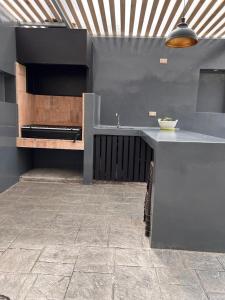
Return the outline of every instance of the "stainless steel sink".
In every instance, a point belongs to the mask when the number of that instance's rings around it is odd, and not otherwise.
[[[101,125],[102,128],[105,129],[103,128],[108,129],[119,129],[117,130],[121,129],[125,130],[129,129],[127,130],[132,129],[137,129],[135,127],[127,126],[119,126],[119,127],[115,125]]]

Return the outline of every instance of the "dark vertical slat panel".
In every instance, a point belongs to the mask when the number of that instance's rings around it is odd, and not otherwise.
[[[145,181],[147,181],[149,177],[150,167],[150,163],[152,159],[152,150],[146,143],[146,160],[145,167],[146,165],[145,176]]]
[[[129,155],[128,162],[128,179],[129,181],[133,181],[134,175],[134,145],[135,139],[132,135],[130,138],[129,136],[129,153],[128,157]]]
[[[117,136],[113,136],[112,139],[112,162],[111,171],[112,169],[111,174],[111,178],[112,180],[116,180],[117,176]]]
[[[149,175],[149,171],[150,163],[153,157],[151,148],[139,137],[117,136],[106,136],[101,135],[95,136],[94,155],[94,178],[102,180],[108,180],[131,181],[142,182],[146,181]]]
[[[145,179],[145,173],[146,157],[146,143],[141,138],[141,142],[140,157],[140,176],[139,178],[142,183]]]
[[[128,179],[128,161],[129,145],[129,137],[127,136],[124,137],[123,146],[124,144],[123,151],[123,180],[127,181]]]
[[[134,181],[139,181],[139,177],[140,161],[140,137],[136,137],[135,140],[135,147],[134,164]]]
[[[100,173],[99,175],[100,165],[100,136],[95,136],[95,155],[94,160],[95,158],[95,164],[94,175],[95,179],[100,179]]]
[[[118,160],[117,171],[117,180],[122,180],[123,178],[123,141],[124,137],[122,136],[118,136],[118,158],[117,162]]]
[[[147,183],[149,172],[149,167],[150,167],[148,163],[148,162],[150,159],[151,153],[149,148],[146,144],[146,155],[145,170],[145,180]]]
[[[105,172],[106,166],[105,168],[106,160],[106,136],[102,135],[101,138],[101,147],[100,164],[100,177],[103,181],[105,178]]]
[[[106,141],[106,174],[105,178],[106,180],[110,180],[111,178],[111,170],[112,154],[112,136],[107,136]]]

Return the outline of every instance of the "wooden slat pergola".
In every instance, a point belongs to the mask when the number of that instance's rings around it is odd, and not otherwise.
[[[164,37],[177,26],[181,17],[185,14],[189,26],[195,30],[200,38],[225,38],[225,0],[126,0],[0,0],[0,5],[7,13],[12,15],[12,18],[17,20],[19,26],[48,26],[45,24],[57,23],[64,24],[71,28],[86,28],[90,35],[105,36],[131,36],[156,37]]]

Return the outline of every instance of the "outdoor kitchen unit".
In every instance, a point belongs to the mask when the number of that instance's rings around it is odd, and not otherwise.
[[[21,28],[17,28],[16,32],[17,48],[16,79],[16,88],[18,108],[18,121],[19,135],[17,139],[17,147],[30,148],[42,148],[57,149],[80,150],[84,150],[84,104],[83,93],[91,92],[92,62],[92,45],[88,38],[86,30],[69,31],[64,28],[33,29]],[[78,44],[76,48],[72,47],[74,43]],[[33,38],[35,35],[35,42]]]

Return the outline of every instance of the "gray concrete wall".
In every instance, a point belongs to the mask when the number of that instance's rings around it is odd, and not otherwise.
[[[225,69],[225,40],[201,40],[198,45],[192,48],[184,49],[169,49],[164,46],[164,39],[149,39],[141,38],[137,39],[123,38],[93,38],[94,46],[94,92],[102,96],[101,119],[102,124],[116,124],[115,113],[119,111],[122,125],[150,126],[158,125],[156,119],[148,117],[148,111],[157,111],[158,116],[168,115],[180,118],[179,127],[182,128],[212,134],[223,137],[225,137],[225,115],[218,113],[196,113],[199,85],[200,69]],[[206,102],[211,102],[217,97],[221,97],[215,88],[215,94],[206,96]],[[160,58],[168,58],[168,64],[160,64]]]
[[[85,118],[84,123],[84,144],[85,146],[84,150],[83,173],[84,184],[90,184],[92,183],[93,175],[93,167],[94,145],[94,131],[93,127],[96,125],[99,125],[100,121],[101,98],[100,96],[93,93],[85,93],[84,96],[84,114]]]
[[[155,149],[154,171],[152,203],[153,210],[151,243],[151,247],[156,248],[168,248],[207,251],[224,252],[225,226],[224,210],[225,158],[225,145],[222,143],[192,143],[182,142],[176,143],[173,142],[169,143],[160,143]]]
[[[16,55],[15,36],[15,28],[6,26],[7,25],[0,24],[0,39],[1,43],[0,52],[0,70],[6,72],[10,74],[14,74],[15,72],[15,61]]]
[[[0,174],[0,192],[7,188],[13,184],[18,181],[20,174],[24,172],[31,167],[31,158],[29,150],[21,149],[18,150],[16,147],[17,125],[17,107],[16,103],[8,103],[7,101],[11,102],[15,102],[15,92],[11,76],[7,75],[11,78],[5,86],[5,81],[2,87],[4,89],[7,87],[9,89],[5,95],[6,96],[4,100],[6,102],[0,102]],[[0,39],[1,43],[0,52],[0,72],[4,72],[4,74],[14,74],[15,55],[15,42],[14,29],[12,28],[6,27],[0,23]]]

